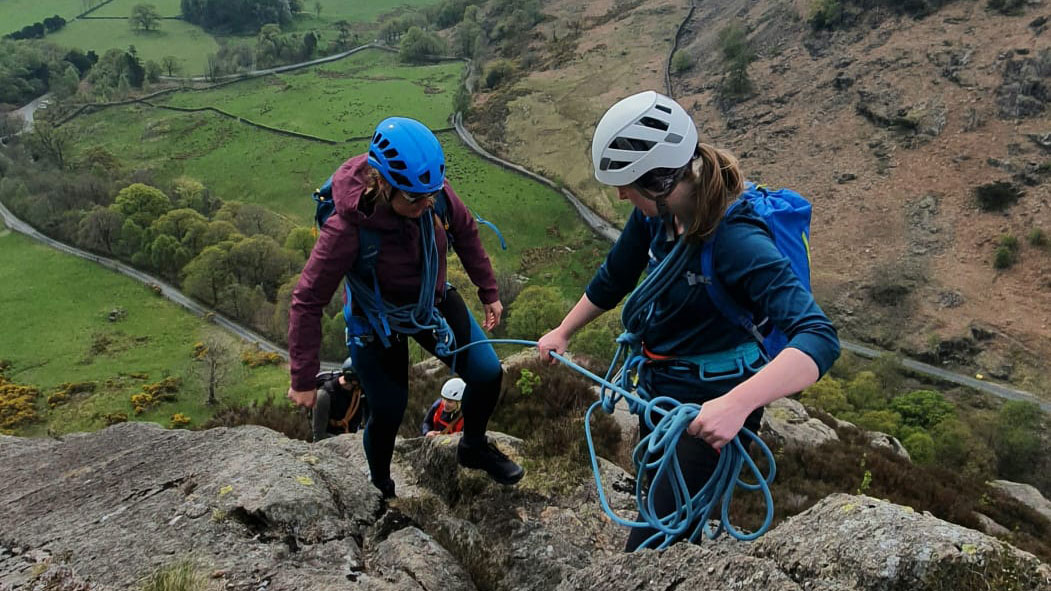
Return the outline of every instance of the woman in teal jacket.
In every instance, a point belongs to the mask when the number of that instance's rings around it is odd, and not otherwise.
[[[736,159],[728,152],[698,142],[695,124],[682,107],[669,98],[649,90],[624,99],[608,110],[596,130],[591,151],[597,180],[616,187],[620,198],[636,206],[621,235],[587,287],[584,295],[558,326],[539,340],[540,356],[553,360],[549,352],[564,353],[571,336],[632,292],[648,264],[652,268],[667,256],[678,241],[702,242],[714,239],[715,274],[736,302],[746,305],[759,318],[768,317],[789,339],[787,347],[763,367],[761,352],[752,335],[720,314],[709,297],[699,256],[688,263],[686,271],[660,296],[640,336],[648,362],[639,370],[640,385],[654,396],[669,396],[681,402],[704,405],[676,450],[689,489],[695,493],[707,482],[717,463],[719,449],[732,440],[744,425],[757,432],[763,407],[774,400],[800,391],[817,381],[840,354],[836,331],[776,247],[763,220],[745,202],[725,213],[745,190],[745,179]],[[724,361],[734,355],[743,367],[762,367],[757,371],[729,372],[724,376],[702,372],[705,357]],[[667,485],[649,491],[660,515],[676,510],[674,495]],[[656,531],[649,528],[634,528],[628,536],[627,550],[635,550]],[[648,431],[640,421],[643,436]]]

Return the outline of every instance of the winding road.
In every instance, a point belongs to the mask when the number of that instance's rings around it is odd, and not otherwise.
[[[84,251],[49,238],[16,217],[0,202],[0,215],[7,227],[60,251],[89,260],[150,285],[157,285],[164,296],[201,317],[209,317],[215,323],[246,341],[258,344],[262,350],[277,353],[287,360],[288,352],[257,333],[194,301],[166,282],[118,261]],[[461,113],[456,112],[452,119],[457,134],[466,145],[480,156],[498,165],[518,173],[560,192],[569,202],[588,226],[599,235],[612,242],[619,237],[620,231],[588,207],[570,191],[551,180],[514,163],[502,159],[490,153],[481,146],[463,124]],[[1010,400],[1026,401],[1036,403],[1046,412],[1051,412],[1051,401],[1045,401],[1031,393],[947,370],[904,357],[902,364],[907,370]],[[334,61],[369,48],[392,51],[388,46],[367,44],[342,53],[312,61],[220,77],[215,80],[248,79]],[[24,131],[31,129],[34,113],[50,95],[43,95],[16,111],[26,120]],[[860,356],[871,359],[888,352],[841,340],[842,347]],[[337,369],[339,364],[323,363],[323,369]],[[205,77],[197,77],[183,80],[202,81]],[[465,82],[469,83],[470,75]]]

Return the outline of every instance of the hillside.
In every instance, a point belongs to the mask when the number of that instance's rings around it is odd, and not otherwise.
[[[681,34],[680,45],[694,65],[681,76],[673,76],[673,94],[694,114],[703,139],[738,153],[749,178],[802,191],[814,200],[814,281],[819,300],[838,325],[842,336],[902,351],[926,360],[1009,381],[1047,396],[1051,327],[1051,249],[1031,245],[1027,238],[1035,229],[1051,230],[1046,174],[1049,157],[1043,139],[1051,127],[1044,103],[1049,43],[1037,7],[1006,17],[974,2],[954,2],[919,20],[884,8],[858,12],[851,26],[834,31],[814,31],[806,19],[807,3],[719,1],[700,3]],[[551,18],[539,25],[527,49],[534,64],[509,85],[478,96],[468,125],[484,142],[512,159],[561,179],[607,217],[623,219],[625,210],[611,205],[616,196],[591,180],[588,152],[591,129],[605,108],[618,98],[643,89],[664,87],[663,70],[679,24],[690,10],[686,1],[584,3],[567,0],[547,3],[544,10]],[[747,69],[755,93],[737,104],[719,100],[724,73],[719,32],[734,22],[744,28],[756,58]],[[998,181],[1011,182],[1024,195],[1004,212],[983,212],[976,203],[975,188]],[[1021,245],[1017,263],[1005,270],[994,269],[994,254],[1003,236],[1010,234]]]

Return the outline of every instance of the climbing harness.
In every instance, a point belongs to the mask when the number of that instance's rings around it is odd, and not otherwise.
[[[432,330],[436,342],[435,349],[439,356],[451,355],[455,344],[455,338],[445,318],[433,304],[439,265],[439,255],[434,236],[435,227],[430,215],[424,214],[419,218],[421,247],[423,252],[421,283],[417,303],[397,306],[385,302],[380,293],[378,278],[373,267],[371,288],[357,273],[347,273],[345,284],[346,302],[344,308],[344,317],[347,324],[348,344],[352,344],[352,328],[361,323],[352,313],[352,297],[358,297],[360,309],[364,312],[372,333],[378,337],[386,348],[390,346],[390,338],[394,332],[411,333],[427,330]],[[369,252],[361,256],[370,256]]]

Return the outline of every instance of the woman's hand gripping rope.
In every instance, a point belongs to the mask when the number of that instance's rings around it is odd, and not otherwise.
[[[769,488],[777,472],[773,455],[761,439],[743,425],[747,413],[740,415],[740,409],[727,395],[710,401],[703,408],[695,404],[684,404],[667,396],[645,400],[631,393],[632,386],[629,376],[635,366],[630,358],[615,379],[602,378],[562,356],[566,346],[557,339],[538,342],[513,339],[492,339],[468,344],[456,351],[482,342],[518,344],[537,347],[540,351],[600,385],[599,399],[589,407],[585,419],[585,432],[594,476],[602,508],[613,521],[626,527],[648,527],[658,531],[638,547],[665,548],[686,536],[693,543],[703,534],[713,540],[724,530],[735,539],[747,541],[756,539],[769,529],[773,518],[773,501]],[[601,480],[601,473],[591,431],[591,416],[598,407],[611,414],[619,399],[626,399],[631,412],[640,415],[651,432],[634,448],[633,457],[636,470],[636,500],[641,521],[629,521],[617,515],[610,505]],[[684,432],[701,437],[721,451],[716,469],[709,481],[696,493],[690,495],[676,452],[676,447]],[[767,513],[762,524],[755,532],[745,534],[733,527],[729,518],[729,508],[736,486],[751,491],[762,491]],[[667,515],[659,515],[649,491],[660,483],[670,486],[679,509]],[[766,459],[770,472],[765,476],[749,455],[741,441],[742,435],[755,443]],[[756,480],[755,485],[739,478],[744,465]],[[709,523],[718,505],[719,524],[713,528]],[[626,346],[619,349],[609,372],[625,352]],[[721,443],[717,448],[709,438]]]

